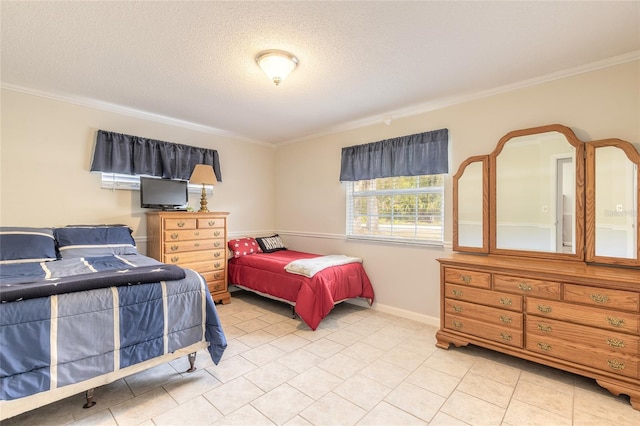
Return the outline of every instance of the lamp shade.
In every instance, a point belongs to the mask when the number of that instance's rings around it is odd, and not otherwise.
[[[295,56],[287,52],[279,50],[268,50],[258,54],[256,58],[256,62],[259,66],[276,85],[278,85],[297,67],[298,60]]]
[[[189,180],[189,182],[193,184],[214,185],[217,183],[217,180],[212,166],[204,164],[197,164],[194,169]]]

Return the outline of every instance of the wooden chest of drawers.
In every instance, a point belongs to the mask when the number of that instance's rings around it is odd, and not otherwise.
[[[441,327],[437,334],[437,346],[447,349],[451,344],[461,347],[470,343],[596,379],[599,384],[615,394],[629,394],[633,407],[640,410],[640,270],[588,265],[580,262],[557,262],[539,259],[519,259],[502,256],[483,256],[456,254],[449,258],[439,259],[441,266]]]
[[[165,263],[174,264],[197,271],[205,278],[211,294],[215,302],[229,303],[230,299],[227,281],[227,212],[196,213],[192,212],[149,212],[147,216],[147,255]]]

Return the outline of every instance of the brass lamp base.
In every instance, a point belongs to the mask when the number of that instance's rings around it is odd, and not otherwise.
[[[207,200],[205,186],[203,183],[202,187],[202,191],[201,195],[200,206],[201,206],[199,212],[209,212],[208,208],[207,207]]]

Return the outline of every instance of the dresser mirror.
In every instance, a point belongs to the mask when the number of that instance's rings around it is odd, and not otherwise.
[[[488,222],[489,200],[488,155],[472,157],[464,161],[460,166],[453,180],[455,195],[453,205],[454,220],[453,233],[453,249],[462,251],[488,253],[489,249],[488,238],[489,227]]]
[[[631,266],[640,264],[638,203],[640,185],[638,171],[640,156],[631,144],[617,139],[606,140],[587,143],[587,261]]]
[[[618,139],[608,139],[584,143],[579,140],[570,128],[558,124],[511,132],[504,136],[490,155],[471,157],[462,163],[453,179],[454,198],[453,207],[453,248],[457,251],[581,261],[636,267],[640,266],[640,215],[639,211],[640,189],[640,155],[634,144]]]
[[[584,145],[569,128],[558,125],[542,127],[511,132],[501,139],[495,151],[490,156],[491,196],[491,228],[490,249],[491,253],[512,254],[526,251],[528,256],[551,258],[582,260],[584,253],[583,210]]]

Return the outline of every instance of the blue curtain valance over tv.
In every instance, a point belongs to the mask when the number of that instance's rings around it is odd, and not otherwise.
[[[207,164],[213,167],[218,182],[222,182],[222,178],[217,150],[196,147],[150,139],[129,135],[99,130],[97,133],[95,149],[91,167],[91,171],[97,171],[109,173],[117,173],[133,175],[148,175],[174,179],[188,180],[196,164]]]
[[[342,148],[340,181],[354,181],[388,177],[428,175],[448,173],[448,129],[441,129],[433,131],[399,137],[366,144]]]

